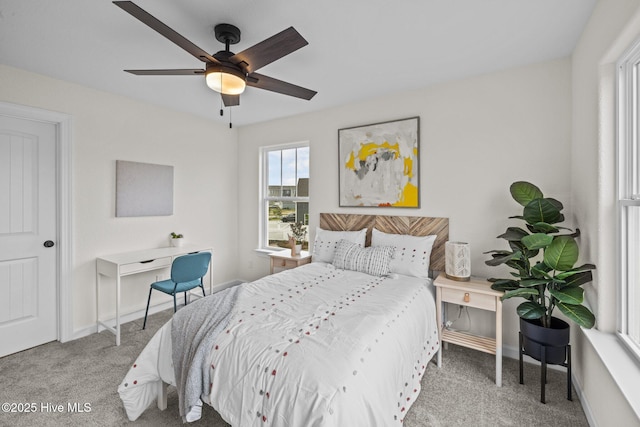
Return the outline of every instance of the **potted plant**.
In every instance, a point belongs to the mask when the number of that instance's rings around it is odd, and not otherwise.
[[[496,250],[485,252],[493,257],[485,263],[490,266],[498,266],[504,264],[515,270],[510,278],[490,278],[493,290],[505,291],[503,300],[519,296],[526,300],[517,307],[525,354],[540,360],[541,344],[547,346],[547,363],[558,364],[565,360],[565,347],[569,341],[569,325],[561,319],[552,316],[556,307],[570,320],[585,328],[594,327],[595,316],[583,303],[584,290],[581,286],[592,281],[593,263],[574,267],[580,253],[576,239],[580,234],[579,228],[574,231],[557,225],[565,220],[562,213],[563,205],[557,200],[545,197],[539,188],[528,182],[520,181],[512,183],[509,189],[514,200],[524,207],[522,215],[510,217],[524,221],[526,227],[508,227],[505,233],[497,237],[508,241],[509,250]]]
[[[294,222],[290,224],[291,234],[289,237],[291,241],[292,239],[295,246],[292,249],[292,255],[300,255],[303,241],[307,233],[307,229],[303,223],[304,222]]]
[[[182,245],[184,241],[184,236],[181,234],[179,234],[172,232],[170,234],[171,239],[170,240],[171,246],[178,247],[182,246]]]

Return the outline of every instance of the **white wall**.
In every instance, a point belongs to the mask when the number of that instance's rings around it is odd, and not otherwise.
[[[236,131],[209,121],[125,98],[0,65],[0,100],[70,114],[72,118],[73,243],[74,248],[71,291],[73,295],[73,329],[78,333],[95,324],[95,260],[97,256],[126,251],[168,246],[168,234],[173,231],[184,234],[189,241],[214,246],[214,285],[236,277],[237,185],[235,181],[237,156]],[[117,159],[174,166],[174,215],[161,217],[115,218],[115,163]],[[125,312],[144,309],[150,282],[154,275],[127,278],[123,285],[123,308]],[[113,304],[104,301],[104,311],[113,310]],[[159,297],[152,302],[166,301],[166,296]]]
[[[636,0],[599,1],[572,57],[573,110],[572,175],[572,191],[575,220],[583,231],[589,229],[589,234],[581,239],[582,257],[596,264],[593,286],[588,290],[587,298],[595,309],[598,330],[613,334],[616,329],[617,309],[615,185],[615,62],[628,45],[640,36],[640,3]],[[594,425],[640,425],[640,396],[634,396],[635,412],[620,387],[624,380],[638,384],[640,373],[636,365],[626,360],[633,367],[620,374],[622,378],[611,375],[617,364],[623,367],[624,358],[629,358],[622,348],[616,352],[611,348],[616,339],[607,341],[607,352],[619,356],[605,359],[593,332],[585,333],[573,327],[572,340],[574,347],[574,375],[584,394]]]
[[[239,245],[240,273],[250,280],[268,273],[268,260],[254,251],[258,245],[258,159],[260,146],[307,140],[311,144],[310,185],[310,220],[312,230],[317,225],[320,212],[367,213],[398,215],[443,216],[450,218],[450,239],[470,242],[472,250],[472,274],[485,277],[496,275],[500,272],[483,264],[488,257],[482,252],[503,247],[504,241],[496,239],[510,223],[507,217],[521,212],[509,194],[509,186],[513,181],[524,179],[536,183],[549,195],[568,203],[570,196],[570,167],[571,67],[567,58],[454,82],[305,115],[244,127],[239,130],[240,163],[239,172]],[[420,209],[364,208],[338,208],[338,129],[420,115]],[[505,344],[516,349],[518,325],[513,303],[505,303]],[[491,316],[475,310],[471,318],[492,334]]]

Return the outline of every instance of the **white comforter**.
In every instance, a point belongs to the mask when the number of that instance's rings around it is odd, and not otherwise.
[[[210,354],[211,393],[203,399],[218,411],[231,426],[328,426],[343,427],[400,425],[420,391],[420,381],[428,362],[439,349],[432,285],[425,280],[409,277],[381,278],[351,271],[338,270],[329,264],[313,263],[243,285],[227,329],[217,337]],[[136,419],[153,401],[157,393],[159,379],[174,385],[170,344],[171,327],[169,322],[154,337],[138,358],[118,389],[129,418]]]

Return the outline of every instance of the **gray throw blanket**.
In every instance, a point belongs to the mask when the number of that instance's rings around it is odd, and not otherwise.
[[[172,354],[176,385],[178,390],[180,414],[186,423],[186,416],[194,406],[202,406],[201,396],[205,396],[209,393],[210,373],[208,367],[207,358],[214,340],[227,326],[241,286],[235,286],[198,300],[186,306],[175,313],[172,322]]]

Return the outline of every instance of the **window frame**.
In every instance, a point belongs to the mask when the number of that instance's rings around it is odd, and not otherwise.
[[[632,312],[629,305],[633,303],[629,298],[630,287],[634,286],[635,293],[640,292],[640,279],[633,285],[629,280],[631,265],[629,258],[631,249],[637,254],[640,249],[640,243],[634,242],[630,235],[631,209],[640,209],[640,119],[638,115],[640,111],[640,40],[636,40],[632,45],[619,59],[617,65],[617,107],[616,164],[617,186],[616,190],[617,246],[617,271],[618,303],[617,335],[629,351],[634,355],[636,359],[640,360],[640,339],[636,342],[630,335],[630,316]],[[630,244],[634,244],[635,248],[630,248]],[[632,267],[637,271],[639,266]]]
[[[311,156],[311,150],[309,141],[301,141],[297,142],[265,146],[260,147],[260,171],[259,214],[259,249],[268,252],[276,251],[283,249],[273,246],[269,246],[269,203],[273,201],[305,202],[310,203],[310,196],[302,197],[298,196],[292,197],[281,196],[277,197],[269,196],[269,179],[268,158],[270,152],[306,147],[309,151],[309,159]],[[297,172],[297,164],[298,160],[296,158],[296,174]],[[312,171],[309,170],[309,176]]]

